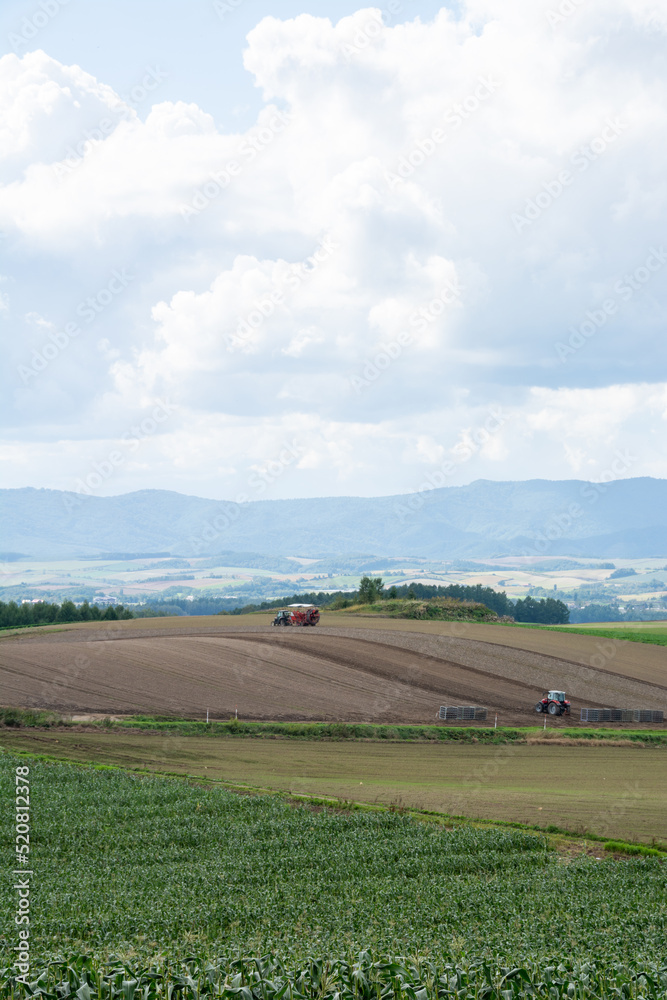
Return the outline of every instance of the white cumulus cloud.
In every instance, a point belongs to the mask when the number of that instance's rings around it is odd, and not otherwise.
[[[667,475],[667,462],[653,447],[665,419],[664,338],[667,251],[661,242],[667,206],[664,150],[667,139],[666,82],[661,54],[667,29],[663,6],[650,0],[591,0],[572,8],[553,0],[465,0],[457,13],[443,8],[433,20],[384,25],[380,9],[365,8],[335,23],[325,17],[265,18],[248,35],[244,61],[266,101],[256,121],[246,132],[224,133],[197,104],[161,100],[156,75],[153,105],[141,116],[103,82],[40,51],[0,59],[0,231],[12,256],[5,266],[0,317],[9,362],[4,369],[6,464],[15,485],[24,483],[27,467],[14,448],[21,441],[51,485],[70,485],[90,459],[85,440],[113,442],[158,399],[174,401],[171,416],[143,446],[145,461],[124,464],[105,492],[159,484],[226,497],[289,439],[302,441],[299,459],[274,486],[275,495],[390,492],[418,487],[422,473],[456,457],[450,480],[601,475],[618,447],[636,452],[627,475]],[[483,429],[494,406],[504,417],[491,433]],[[55,440],[63,442],[61,464],[47,458]]]

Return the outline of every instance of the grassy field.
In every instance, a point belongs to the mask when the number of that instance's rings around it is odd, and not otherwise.
[[[626,642],[639,642],[663,646],[667,645],[667,622],[646,621],[648,622],[618,622],[590,623],[579,625],[540,626],[515,623],[514,627],[539,629],[545,631],[557,631],[572,634],[585,635],[609,638]]]
[[[516,830],[481,830],[467,826],[451,829],[392,813],[335,812],[292,806],[274,796],[243,796],[174,779],[40,761],[1,754],[2,784],[12,782],[16,764],[30,764],[31,868],[35,873],[34,927],[30,933],[33,968],[44,967],[49,958],[83,951],[98,961],[125,959],[140,967],[160,956],[225,960],[274,952],[293,963],[319,958],[352,960],[363,948],[377,955],[431,956],[433,960],[485,958],[493,975],[524,963],[532,970],[568,963],[651,963],[664,951],[667,869],[658,859],[600,862],[584,857],[565,864],[546,848],[545,838]],[[9,878],[1,886],[0,932],[7,951],[14,945],[16,898]],[[12,810],[2,811],[2,838],[7,854],[13,842]]]
[[[589,629],[595,631],[599,629],[612,629],[610,630],[625,629],[631,631],[639,631],[656,629],[664,631],[667,631],[667,620],[658,620],[648,621],[612,622],[587,623],[584,625],[572,625],[556,626],[557,628],[569,630],[583,628]]]
[[[66,760],[95,761],[118,766],[187,775],[273,790],[479,818],[557,827],[621,840],[667,843],[667,757],[665,749],[628,746],[568,746],[555,743],[485,745],[309,742],[240,738],[224,738],[133,733],[45,732],[1,733],[0,743],[5,749],[47,754]]]

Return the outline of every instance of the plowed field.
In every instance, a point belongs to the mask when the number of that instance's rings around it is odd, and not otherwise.
[[[563,687],[572,698],[574,721],[581,705],[667,709],[667,655],[663,649],[627,643],[601,650],[595,637],[477,625],[393,621],[328,615],[316,629],[276,629],[266,625],[267,617],[154,619],[60,627],[7,634],[0,639],[0,701],[6,705],[52,708],[67,712],[166,713],[200,716],[208,709],[213,717],[227,717],[237,709],[240,717],[258,719],[310,719],[388,722],[432,722],[440,704],[478,704],[499,715],[499,724],[534,724],[533,704],[547,687]]]

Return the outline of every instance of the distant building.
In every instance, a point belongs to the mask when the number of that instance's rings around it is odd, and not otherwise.
[[[101,595],[99,596],[95,596],[92,603],[100,607],[114,606],[119,603],[119,599],[115,596],[111,595]]]

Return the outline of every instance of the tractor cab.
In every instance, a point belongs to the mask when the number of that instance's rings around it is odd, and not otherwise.
[[[564,714],[570,714],[570,701],[566,699],[565,692],[556,690],[550,690],[535,706],[536,713],[547,713],[553,716],[558,716]]]

